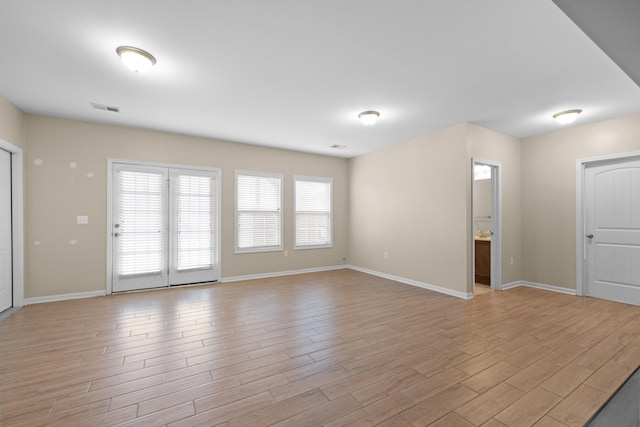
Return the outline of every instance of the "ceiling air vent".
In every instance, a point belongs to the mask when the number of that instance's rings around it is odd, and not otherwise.
[[[96,103],[91,102],[90,105],[94,108],[100,110],[108,111],[113,112],[120,112],[120,108],[118,107],[110,106],[102,104]]]

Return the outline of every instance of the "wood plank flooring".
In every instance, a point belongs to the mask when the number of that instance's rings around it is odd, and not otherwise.
[[[156,426],[372,426],[582,426],[640,364],[640,307],[525,288],[486,293],[466,301],[346,269],[327,272],[205,286],[168,289],[27,306],[0,323],[0,425],[5,426]]]

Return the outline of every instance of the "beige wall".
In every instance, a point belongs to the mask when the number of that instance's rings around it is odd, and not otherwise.
[[[521,216],[520,179],[521,157],[520,140],[470,124],[461,124],[368,154],[351,160],[351,190],[349,250],[349,260],[352,265],[433,285],[464,293],[471,292],[472,246],[471,191],[471,157],[498,162],[502,165],[503,221],[503,284],[521,281]],[[514,257],[514,265],[510,264],[510,257]],[[388,252],[388,259],[384,259],[384,252]]]
[[[468,157],[501,163],[502,191],[502,285],[522,281],[522,270],[521,219],[522,215],[521,206],[521,164],[522,160],[521,147],[521,140],[471,124],[467,124]],[[511,257],[515,263],[510,265]]]
[[[171,134],[24,114],[0,97],[0,137],[25,150],[25,298],[104,290],[106,286],[106,159],[111,158],[222,168],[223,183],[222,276],[227,277],[339,265],[346,263],[465,293],[470,291],[471,258],[470,225],[470,157],[502,163],[503,196],[503,285],[521,280],[575,289],[575,163],[580,158],[640,150],[640,114],[573,128],[521,140],[469,124],[461,124],[356,158],[348,160]],[[290,253],[234,254],[234,171],[240,169],[282,172],[285,176],[285,247]],[[296,173],[334,178],[334,249],[292,251],[292,176]],[[76,215],[89,215],[90,223],[86,226],[75,225]]]
[[[106,286],[106,254],[107,158],[222,168],[222,277],[228,277],[339,265],[347,255],[348,181],[348,160],[151,131],[30,115],[26,115],[26,124],[28,147],[26,159],[25,244],[26,249],[25,298],[103,290]],[[234,173],[236,169],[276,172],[284,173],[284,242],[290,256],[284,257],[282,252],[251,254],[234,254]],[[292,203],[294,174],[331,177],[334,184],[334,248],[293,251]],[[76,225],[76,215],[89,215],[89,225]]]
[[[25,114],[23,113],[0,95],[0,138],[24,150],[26,146],[25,133]]]
[[[467,289],[467,256],[466,252],[468,237],[467,190],[470,174],[470,166],[466,151],[466,124],[461,124],[373,152],[351,160],[351,186],[349,236],[349,263],[356,266],[466,293]],[[388,252],[388,259],[384,259],[384,252]]]
[[[523,280],[572,289],[576,288],[576,165],[578,159],[625,152],[640,151],[640,114],[554,132],[525,139],[522,143],[523,214],[522,218],[523,258]]]

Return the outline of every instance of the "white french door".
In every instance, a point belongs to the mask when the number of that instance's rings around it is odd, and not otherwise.
[[[163,287],[173,285],[217,281],[219,272],[218,239],[219,234],[218,215],[219,172],[214,170],[114,163],[112,174],[112,213],[111,217],[112,259],[112,288],[113,292]]]
[[[12,204],[11,181],[11,154],[0,148],[0,312],[12,307],[13,303],[12,290],[13,286],[12,259]]]
[[[587,167],[585,171],[585,232],[587,285],[585,295],[633,304],[640,305],[640,159],[609,162]]]

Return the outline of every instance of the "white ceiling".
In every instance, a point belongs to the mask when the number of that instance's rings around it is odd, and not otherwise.
[[[460,0],[447,2],[430,0],[108,0],[0,0],[0,94],[25,112],[179,133],[350,158],[458,123],[469,122],[521,138],[560,129],[550,116],[561,110],[579,108],[585,110],[576,125],[640,112],[640,88],[550,0]],[[119,45],[131,45],[150,51],[158,61],[147,74],[136,74],[126,69],[114,51]],[[382,112],[378,124],[366,128],[357,121],[357,113],[371,108]],[[89,102],[121,107],[119,113],[94,110]],[[338,151],[329,147],[335,143],[349,147]]]

